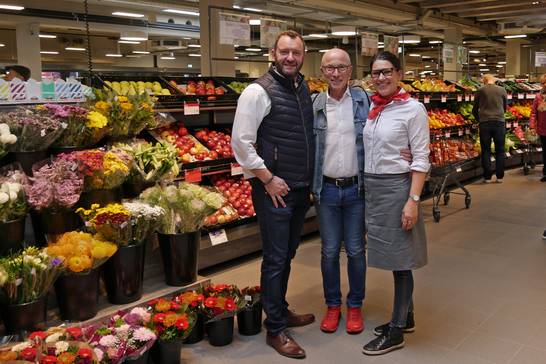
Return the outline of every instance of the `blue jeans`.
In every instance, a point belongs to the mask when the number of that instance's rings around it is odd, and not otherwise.
[[[321,260],[321,267],[323,279],[323,286],[326,304],[328,307],[341,306],[340,269],[339,257],[342,240],[344,243],[348,261],[347,271],[350,289],[347,298],[347,307],[361,307],[364,298],[366,266],[364,243],[364,198],[358,196],[358,185],[340,188],[330,183],[324,182],[320,196],[320,200],[317,206],[320,234],[322,239]]]
[[[306,213],[310,206],[310,188],[292,189],[287,196],[283,197],[286,207],[275,208],[269,195],[267,195],[263,184],[254,177],[251,181],[252,187],[252,198],[261,232],[263,257],[261,269],[261,301],[266,317],[264,323],[268,332],[273,335],[277,335],[286,328],[286,318],[288,307],[286,296],[288,281],[291,269],[291,261],[295,256],[299,244]]]

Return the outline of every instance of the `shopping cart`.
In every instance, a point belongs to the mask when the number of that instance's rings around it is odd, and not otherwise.
[[[439,222],[441,217],[440,208],[440,201],[443,200],[443,205],[448,205],[451,194],[465,196],[464,200],[466,209],[470,208],[472,199],[470,193],[459,180],[459,177],[463,171],[474,167],[478,158],[473,158],[439,167],[432,167],[430,174],[430,183],[433,187],[432,190],[433,206],[432,210],[434,221]],[[457,188],[463,191],[461,192],[456,192]]]
[[[533,153],[537,152],[542,150],[539,137],[536,133],[530,133],[526,132],[525,136],[526,140],[522,145],[520,149],[524,152],[522,154],[522,159],[523,171],[524,175],[529,175],[530,169],[534,169],[536,167],[536,163],[533,157]]]

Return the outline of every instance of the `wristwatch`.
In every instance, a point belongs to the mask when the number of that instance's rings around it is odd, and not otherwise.
[[[417,203],[420,202],[420,196],[415,194],[411,194],[410,193],[409,198],[412,200]]]

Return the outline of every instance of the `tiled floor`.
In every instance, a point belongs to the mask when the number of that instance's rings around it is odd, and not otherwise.
[[[509,363],[519,364],[546,363],[546,242],[540,238],[546,225],[546,184],[538,182],[538,171],[524,177],[520,170],[513,170],[506,176],[504,184],[471,184],[472,206],[466,211],[461,197],[452,196],[449,207],[442,207],[442,220],[437,224],[430,218],[431,201],[424,201],[429,241],[429,265],[415,272],[416,333],[406,335],[406,348],[378,357],[369,357],[361,354],[361,346],[374,337],[370,329],[388,320],[392,302],[392,273],[373,269],[368,270],[365,306],[366,328],[362,335],[348,336],[341,327],[336,333],[328,335],[320,332],[318,323],[293,330],[295,338],[307,351],[306,363],[347,363],[356,362],[425,364],[430,363],[462,363],[466,364]],[[300,312],[314,312],[319,320],[324,310],[320,269],[320,242],[316,236],[303,243],[293,264],[288,299],[294,309]],[[252,337],[243,337],[236,334],[232,345],[221,348],[212,347],[206,342],[184,348],[182,358],[188,363],[285,363],[294,361],[280,356],[265,344],[265,338],[263,334]],[[256,258],[212,275],[213,282],[231,282],[242,286],[258,284],[260,259]],[[343,289],[347,292],[345,275]]]

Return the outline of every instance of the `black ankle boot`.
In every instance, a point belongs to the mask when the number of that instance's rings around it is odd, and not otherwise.
[[[388,326],[383,332],[380,336],[371,341],[363,347],[363,353],[367,355],[379,355],[384,354],[397,349],[404,347],[405,343],[403,336],[402,329],[400,328],[395,328]]]

